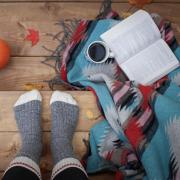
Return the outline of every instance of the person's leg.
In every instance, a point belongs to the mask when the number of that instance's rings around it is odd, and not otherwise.
[[[52,122],[51,135],[51,148],[54,166],[52,173],[52,179],[55,180],[68,180],[72,179],[83,180],[88,180],[87,175],[83,167],[79,161],[75,156],[74,151],[73,153],[72,140],[73,136],[77,123],[79,112],[79,108],[76,101],[73,98],[70,94],[65,93],[58,91],[57,91],[53,93],[50,103],[51,105]]]
[[[34,90],[21,95],[17,101],[14,106],[14,109],[16,120],[17,125],[20,132],[21,136],[22,143],[21,148],[16,157],[10,164],[5,173],[3,177],[3,180],[17,180],[21,179],[28,180],[34,180],[41,179],[41,177],[39,165],[42,148],[42,133],[40,119],[41,121],[41,98],[42,100],[40,93],[36,90]]]

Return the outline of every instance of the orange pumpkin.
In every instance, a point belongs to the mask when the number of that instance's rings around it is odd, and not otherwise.
[[[4,68],[7,64],[9,60],[10,56],[10,50],[9,46],[4,40],[0,39],[0,69]]]

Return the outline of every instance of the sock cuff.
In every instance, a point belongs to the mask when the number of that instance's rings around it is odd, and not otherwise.
[[[29,158],[24,156],[19,156],[21,157],[17,157],[12,161],[11,162],[9,166],[6,170],[4,174],[10,169],[13,167],[19,166],[17,167],[23,167],[29,170],[38,176],[39,179],[41,180],[41,174],[40,169],[37,163],[33,161],[33,160]]]
[[[79,160],[78,160],[74,158],[66,158],[62,160],[55,165],[52,172],[51,180],[53,180],[56,176],[57,175],[61,172],[69,168],[74,167],[80,169],[87,177],[87,174],[85,170]]]

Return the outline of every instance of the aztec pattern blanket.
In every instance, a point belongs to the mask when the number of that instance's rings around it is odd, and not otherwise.
[[[86,159],[86,169],[88,173],[96,173],[104,170],[108,170],[116,172],[116,179],[134,179],[155,180],[180,179],[180,86],[180,68],[178,68],[151,86],[146,86],[138,85],[134,82],[129,81],[119,67],[114,59],[108,59],[108,61],[102,64],[94,64],[87,60],[85,54],[86,49],[90,43],[96,40],[100,40],[100,35],[122,20],[116,12],[112,11],[110,4],[105,3],[96,19],[92,21],[87,20],[59,22],[64,28],[64,36],[56,50],[52,55],[56,61],[57,77],[50,82],[51,87],[55,84],[63,83],[75,89],[91,90],[96,95],[98,104],[103,116],[103,120],[92,128],[90,132],[90,151]],[[163,38],[167,43],[180,61],[180,48],[175,38],[169,22],[156,14],[152,14],[153,19],[159,28]],[[72,27],[76,27],[73,31]],[[54,38],[58,39],[58,35]]]

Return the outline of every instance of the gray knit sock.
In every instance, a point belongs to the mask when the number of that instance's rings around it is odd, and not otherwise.
[[[38,164],[39,164],[42,148],[42,133],[40,119],[41,121],[41,98],[42,100],[40,93],[36,90],[34,90],[21,95],[14,106],[15,115],[17,124],[18,127],[21,135],[22,145],[17,157],[22,156],[28,157],[34,161]]]
[[[63,159],[71,157],[73,158],[75,157],[72,146],[72,140],[73,136],[76,126],[78,118],[78,115],[79,109],[76,102],[70,94],[64,93],[59,91],[55,91],[52,96],[50,104],[51,104],[52,121],[51,138],[51,148],[54,165]]]

